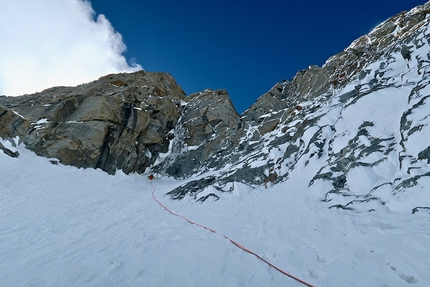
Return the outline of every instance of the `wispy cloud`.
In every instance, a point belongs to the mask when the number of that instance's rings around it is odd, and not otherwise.
[[[126,47],[122,40],[121,34],[117,33],[104,15],[96,15],[89,2],[82,0],[22,0],[16,1],[0,0],[0,94],[11,95],[18,95],[37,92],[52,86],[67,85],[76,85],[94,80],[101,76],[109,73],[124,72],[129,72],[142,69],[140,65],[134,64],[130,65],[122,54],[126,51]]]

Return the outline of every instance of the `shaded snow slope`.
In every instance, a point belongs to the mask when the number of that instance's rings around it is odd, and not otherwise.
[[[216,230],[217,234],[204,230],[166,212],[151,197],[152,188],[145,176],[118,174],[110,176],[99,170],[83,169],[51,164],[47,159],[36,156],[21,146],[15,148],[8,142],[2,141],[4,146],[21,154],[18,158],[13,158],[0,151],[0,286],[234,286],[303,286],[234,246],[221,235],[227,235],[284,270],[316,286],[428,286],[430,282],[430,258],[426,255],[430,247],[430,217],[424,211],[414,214],[382,210],[377,213],[350,213],[341,209],[329,209],[305,187],[299,184],[293,185],[280,184],[268,189],[260,188],[254,189],[238,183],[218,201],[197,203],[188,195],[181,201],[171,201],[164,194],[184,182],[164,178],[153,181],[157,197],[172,210]]]

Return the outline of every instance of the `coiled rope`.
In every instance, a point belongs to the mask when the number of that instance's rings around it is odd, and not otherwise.
[[[295,280],[300,283],[309,287],[314,287],[314,286],[292,275],[276,266],[260,256],[254,252],[243,246],[232,239],[225,235],[221,234],[224,238],[228,240],[237,247],[241,249],[246,252],[255,256],[262,261],[279,272]],[[217,233],[218,232],[213,229],[205,226],[198,223],[194,222],[187,218],[179,214],[175,213],[162,204],[162,202],[157,199],[155,195],[155,188],[152,183],[152,181],[150,181],[151,186],[153,190],[152,191],[152,196],[155,201],[163,208],[168,212],[173,215],[177,217],[179,217],[183,219],[189,223],[210,231],[213,233]]]

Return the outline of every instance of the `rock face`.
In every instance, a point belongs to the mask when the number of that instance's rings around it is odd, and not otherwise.
[[[232,149],[236,146],[237,141],[244,133],[241,121],[226,91],[222,90],[215,91],[208,89],[188,96],[183,107],[183,113],[174,131],[175,137],[173,142],[171,155],[159,166],[155,169],[161,173],[165,173],[178,178],[186,177],[196,173],[196,171],[202,172],[211,169],[218,169],[224,165],[227,160],[225,156]],[[220,155],[223,159],[219,161]]]
[[[141,72],[131,74],[108,75],[94,82],[75,87],[59,87],[46,90],[38,94],[13,98],[0,96],[0,138],[18,137],[30,149],[43,156],[57,158],[61,163],[82,167],[100,168],[110,173],[120,169],[127,173],[151,171],[178,178],[210,174],[177,188],[168,194],[175,200],[189,196],[201,201],[220,198],[223,192],[230,192],[242,184],[259,185],[283,184],[288,188],[302,188],[314,193],[330,207],[352,210],[376,210],[400,199],[404,192],[418,194],[430,184],[429,102],[430,94],[430,2],[406,12],[402,12],[376,27],[372,32],[357,39],[345,50],[329,59],[322,67],[314,66],[297,73],[293,79],[276,84],[242,115],[238,115],[225,90],[205,90],[187,97],[169,74]],[[414,212],[428,210],[429,202],[409,205]]]
[[[159,73],[146,73],[142,71],[131,74],[108,75],[94,82],[73,88],[67,87],[58,87],[49,89],[37,94],[13,98],[0,96],[0,117],[2,124],[0,128],[0,136],[4,138],[19,136],[26,146],[41,156],[57,158],[64,164],[87,168],[99,168],[109,173],[114,173],[118,168],[126,172],[144,172],[146,168],[154,163],[160,153],[167,152],[169,144],[168,132],[176,125],[181,113],[181,103],[185,98],[184,93],[169,74]]]

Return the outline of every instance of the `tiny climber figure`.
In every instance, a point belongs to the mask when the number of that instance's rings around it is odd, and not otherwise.
[[[148,177],[149,181],[150,180],[156,179],[155,178],[153,174],[150,174]]]

